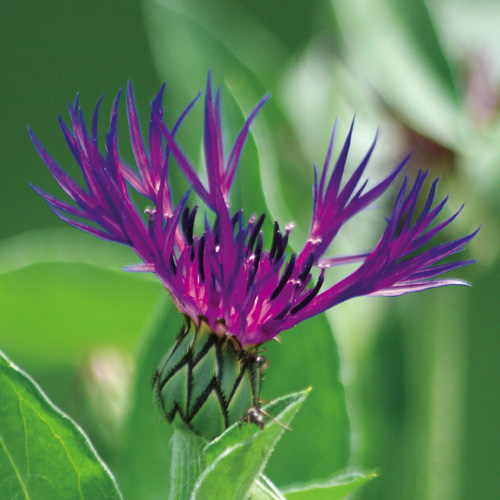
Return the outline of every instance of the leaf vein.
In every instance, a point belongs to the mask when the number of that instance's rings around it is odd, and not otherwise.
[[[24,402],[37,416],[41,421],[45,423],[50,430],[53,436],[59,441],[67,456],[78,478],[78,488],[79,494],[81,499],[84,500],[84,497],[80,488],[80,474],[72,458],[71,454],[67,448],[64,441],[60,435],[56,432],[52,425],[51,425],[31,402],[22,396],[12,382],[13,381],[8,380],[11,386],[17,395],[19,399],[20,409],[24,424],[25,424],[25,420],[24,413],[22,410],[21,403]],[[63,414],[59,414],[65,418],[66,418]],[[27,440],[27,434],[26,436],[26,442]],[[25,429],[26,431],[26,424]]]
[[[11,464],[15,472],[17,478],[20,484],[26,499],[31,500],[31,498],[29,494],[26,486],[19,470],[16,465],[14,460],[9,451],[1,435],[0,436],[0,445],[1,445]]]

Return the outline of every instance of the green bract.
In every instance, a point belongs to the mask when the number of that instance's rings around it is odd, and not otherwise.
[[[254,348],[244,350],[235,337],[215,334],[202,319],[197,326],[187,317],[174,345],[163,358],[156,372],[154,380],[154,390],[160,408],[167,421],[177,426],[187,428],[204,439],[211,440],[220,434],[231,425],[239,420],[246,418],[259,424],[260,401],[259,397],[264,371],[266,366],[265,358]]]

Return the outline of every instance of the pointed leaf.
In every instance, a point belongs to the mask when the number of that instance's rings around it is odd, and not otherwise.
[[[340,374],[340,361],[331,328],[325,316],[321,315],[298,325],[293,329],[280,335],[281,343],[275,342],[269,343],[266,355],[269,365],[263,387],[263,400],[269,400],[283,392],[297,390],[309,384],[313,389],[308,398],[308,402],[294,420],[293,431],[284,435],[266,468],[266,472],[278,486],[289,484],[291,476],[296,481],[309,481],[321,477],[327,477],[337,470],[347,468],[350,450],[350,424],[345,397],[345,391]],[[283,467],[283,463],[287,463],[287,467]],[[294,457],[292,462],[288,457]]]
[[[262,474],[259,479],[253,484],[250,490],[247,500],[286,500],[284,496],[280,493],[276,486],[266,477]]]
[[[214,495],[219,500],[231,500],[245,498],[252,485],[263,469],[277,442],[285,430],[284,426],[288,424],[293,418],[306,398],[309,391],[305,391],[280,398],[263,409],[272,417],[272,421],[268,421],[264,429],[259,432],[254,432],[248,439],[242,439],[231,447],[224,446],[233,442],[236,435],[240,430],[239,424],[234,424],[228,431],[208,445],[206,449],[207,468],[198,480],[193,491],[192,500],[214,499]]]
[[[285,494],[287,500],[342,500],[346,498],[364,484],[376,477],[376,473],[364,474],[354,473],[344,476],[338,476],[327,482],[299,486],[290,488]]]
[[[101,461],[82,430],[68,417],[54,407],[35,383],[0,352],[0,489],[2,498],[20,498],[41,500],[86,499],[90,500],[109,499],[120,499],[121,497],[110,471]]]
[[[171,483],[169,500],[189,500],[195,482],[205,468],[205,464],[203,448],[205,447],[206,442],[192,433],[184,431],[179,429],[175,429],[172,441],[172,456]]]

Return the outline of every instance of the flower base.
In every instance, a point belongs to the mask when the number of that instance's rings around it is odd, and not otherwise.
[[[197,325],[185,316],[185,321],[173,347],[165,354],[154,376],[153,387],[160,411],[169,423],[182,428],[186,428],[206,440],[211,440],[220,434],[228,427],[246,416],[250,407],[260,408],[260,392],[266,365],[265,359],[254,347],[249,350],[243,349],[235,337],[226,335],[219,336],[213,332],[202,319]]]

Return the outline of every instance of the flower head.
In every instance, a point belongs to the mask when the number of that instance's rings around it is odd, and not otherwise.
[[[471,263],[465,260],[442,263],[443,259],[463,249],[476,232],[453,241],[429,248],[429,241],[460,213],[433,226],[447,199],[433,206],[437,180],[431,185],[428,195],[423,192],[428,172],[419,172],[412,186],[405,178],[385,230],[375,247],[367,253],[346,257],[325,258],[325,254],[344,223],[368,206],[388,189],[406,164],[406,159],[384,179],[369,190],[362,178],[375,145],[376,140],[350,178],[344,181],[344,172],[352,135],[352,126],[334,167],[330,168],[335,129],[332,135],[323,168],[319,176],[315,173],[312,216],[308,239],[299,253],[292,252],[286,247],[292,225],[282,230],[275,221],[272,247],[263,248],[262,217],[251,216],[246,222],[243,212],[230,209],[230,193],[249,128],[268,98],[262,99],[248,117],[226,158],[222,132],[219,89],[213,94],[209,76],[205,96],[203,141],[207,180],[206,185],[177,142],[176,133],[198,96],[186,108],[171,129],[164,123],[162,106],[163,86],[151,104],[148,147],[142,137],[131,87],[127,89],[127,111],[131,141],[137,169],[129,167],[120,157],[117,148],[117,111],[120,93],[114,102],[104,155],[99,151],[97,137],[98,104],[90,132],[77,102],[69,107],[72,131],[61,121],[63,135],[84,176],[86,188],[81,187],[54,161],[31,131],[31,137],[38,152],[59,184],[75,204],[70,204],[34,187],[59,217],[67,223],[101,238],[129,245],[144,262],[131,269],[155,273],[170,293],[178,308],[197,326],[203,322],[214,334],[233,338],[245,349],[271,339],[283,331],[350,298],[363,295],[398,295],[440,286],[465,283],[461,280],[437,278],[441,274]],[[189,207],[189,190],[178,204],[174,204],[168,177],[173,157],[192,188],[214,217],[211,224],[206,216],[202,235],[193,234],[198,206]],[[357,269],[335,285],[324,289],[324,275],[329,267],[356,261],[361,263]],[[130,187],[154,204],[145,217],[137,209],[129,192]],[[315,284],[311,272],[314,266],[321,269]],[[425,201],[422,210],[416,209],[423,197]]]

